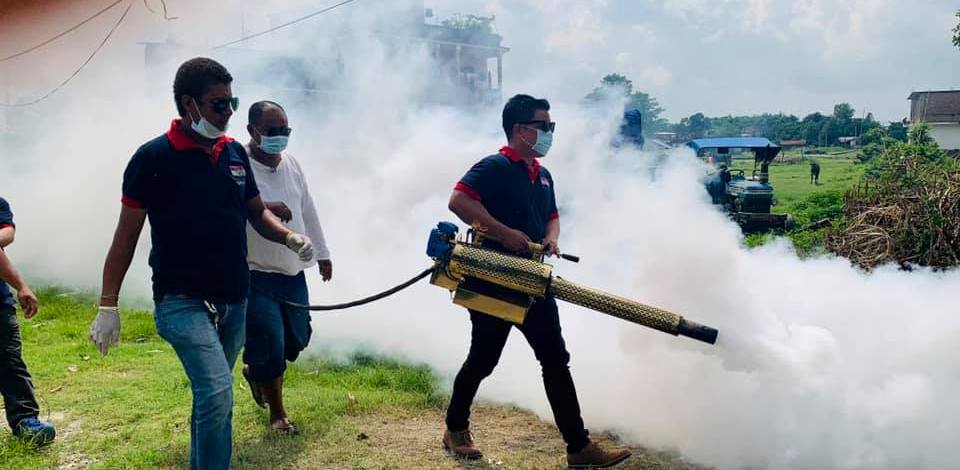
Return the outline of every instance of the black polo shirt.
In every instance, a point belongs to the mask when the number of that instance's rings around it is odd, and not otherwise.
[[[242,145],[227,137],[218,138],[211,152],[195,144],[180,126],[179,120],[174,120],[169,131],[141,146],[131,159],[124,174],[122,203],[128,206],[146,209],[150,223],[152,244],[149,262],[153,270],[154,299],[160,299],[166,294],[178,294],[215,302],[236,303],[248,297],[249,273],[246,261],[246,202],[259,194],[247,155]]]
[[[546,227],[548,222],[559,217],[557,207],[552,175],[535,160],[528,166],[510,147],[503,147],[499,153],[486,157],[477,163],[460,179],[455,188],[480,202],[495,219],[509,227],[523,232],[534,242],[541,242],[546,235]]]
[[[13,214],[7,201],[0,196],[0,228],[10,227],[14,226]],[[15,307],[15,300],[9,288],[6,283],[0,281],[0,308],[11,307]]]

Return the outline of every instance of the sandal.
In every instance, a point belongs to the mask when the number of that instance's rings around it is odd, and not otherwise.
[[[293,435],[298,433],[298,430],[294,424],[288,420],[284,420],[282,424],[278,426],[271,424],[271,428],[279,434],[284,435]]]
[[[244,365],[242,369],[242,374],[246,381],[250,389],[252,397],[257,405],[261,408],[266,409],[266,405],[260,387],[256,383],[252,381],[249,375],[249,371],[248,366]]]

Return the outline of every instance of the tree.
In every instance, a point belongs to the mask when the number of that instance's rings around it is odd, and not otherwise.
[[[904,123],[899,121],[897,122],[891,122],[888,127],[887,131],[889,136],[894,139],[901,141],[906,141],[908,136],[907,135],[907,128]]]
[[[832,133],[828,137],[828,143],[834,142],[838,137],[845,136],[852,136],[856,134],[856,123],[854,119],[855,110],[847,103],[839,103],[834,106],[834,112],[832,117],[834,122],[831,128]]]
[[[838,103],[834,107],[833,117],[840,122],[844,122],[849,121],[853,118],[855,111],[848,103]]]
[[[815,112],[804,117],[801,123],[802,134],[804,139],[810,144],[820,144],[820,134],[824,123],[828,118],[819,112]]]
[[[607,75],[602,78],[600,86],[591,91],[583,100],[587,102],[598,102],[613,98],[625,98],[627,108],[637,108],[642,114],[642,124],[644,132],[653,132],[669,128],[669,122],[660,116],[664,111],[657,100],[646,93],[633,90],[633,83],[624,75],[613,73]]]
[[[687,124],[690,133],[693,138],[701,138],[705,136],[710,127],[710,124],[703,114],[699,112],[687,118]]]
[[[800,139],[802,136],[799,119],[796,116],[779,113],[777,114],[764,114],[759,117],[754,124],[755,135],[766,137],[774,141]]]
[[[681,140],[688,140],[702,138],[706,136],[711,127],[711,121],[699,112],[688,117],[682,118],[680,122],[673,126],[673,130]]]
[[[630,96],[633,92],[633,86],[632,81],[625,76],[617,73],[613,73],[605,76],[601,79],[601,85],[595,88],[585,97],[585,101],[590,102],[596,102],[601,101],[611,96]]]
[[[493,32],[493,25],[495,18],[493,15],[486,17],[469,14],[456,14],[440,22],[442,26],[452,29],[460,30],[475,31],[492,34]]]
[[[955,13],[958,19],[958,23],[953,30],[953,43],[956,47],[960,48],[960,9]]]
[[[918,145],[930,145],[935,143],[930,131],[930,126],[924,122],[911,126],[908,133],[909,141],[911,144]]]
[[[836,127],[832,125],[833,119],[829,118],[825,118],[822,122],[819,132],[817,133],[817,137],[816,141],[819,146],[828,146],[832,141],[832,139],[835,135],[835,131],[831,131]]]
[[[683,118],[670,128],[682,139],[690,139],[708,136],[731,136],[750,135],[767,138],[775,142],[783,140],[806,140],[808,144],[824,146],[835,144],[840,136],[859,136],[865,139],[862,145],[873,142],[865,135],[875,130],[886,134],[888,139],[907,140],[906,129],[901,123],[891,123],[888,128],[878,123],[872,113],[867,113],[861,118],[854,117],[856,111],[847,103],[839,103],[833,107],[833,114],[827,115],[817,112],[806,115],[802,120],[794,115],[779,113],[775,114],[765,113],[760,115],[707,117],[700,113]],[[632,83],[621,75],[608,76],[607,84],[611,87],[616,87],[626,93],[632,89]],[[881,134],[874,133],[870,134],[875,142]],[[590,95],[598,96],[602,93],[599,88]]]

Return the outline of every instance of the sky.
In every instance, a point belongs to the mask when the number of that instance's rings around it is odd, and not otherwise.
[[[424,6],[433,10],[435,22],[457,13],[496,15],[495,28],[511,51],[504,56],[505,93],[525,92],[571,102],[588,93],[607,72],[626,74],[637,88],[657,98],[671,122],[700,111],[710,116],[784,112],[802,116],[815,111],[830,113],[835,103],[848,101],[861,116],[870,111],[881,121],[900,120],[909,114],[907,95],[916,90],[960,88],[960,51],[951,45],[951,28],[956,25],[956,2],[934,0],[424,0]],[[336,2],[315,0],[292,0],[267,7],[262,1],[234,0],[226,10],[180,0],[166,0],[169,11],[180,19],[165,23],[138,5],[101,56],[123,50],[136,55],[136,41],[164,39],[167,31],[176,30],[178,38],[189,37],[197,44],[213,45],[240,36],[242,24],[248,32]],[[0,53],[36,42],[108,4],[110,0],[6,0],[0,3],[0,23],[6,31]],[[88,53],[121,11],[117,8],[70,36],[71,41],[53,44],[34,64],[28,59],[18,63],[31,73],[13,73],[8,64],[0,64],[0,87],[50,87],[74,68],[79,56]],[[325,27],[326,14],[287,29],[296,35]],[[330,14],[343,16],[365,11],[364,0],[358,0]],[[198,20],[211,15],[220,18],[215,26]],[[248,43],[254,48],[272,39],[268,36]],[[154,10],[160,11],[160,0],[149,0]],[[110,67],[101,60],[90,67]]]
[[[960,51],[952,46],[950,29],[956,25],[956,2],[936,0],[431,0],[426,1],[440,18],[459,12],[496,15],[496,28],[512,51],[505,56],[505,79],[507,88],[519,91],[527,77],[549,69],[555,87],[540,93],[568,98],[584,94],[607,73],[618,72],[632,79],[636,88],[656,96],[672,121],[699,111],[711,116],[777,112],[804,115],[814,111],[831,112],[834,103],[848,101],[861,115],[864,110],[883,120],[898,120],[910,114],[906,97],[914,90],[960,88]]]

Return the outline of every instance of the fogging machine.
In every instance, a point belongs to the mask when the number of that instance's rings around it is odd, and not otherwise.
[[[492,239],[480,226],[469,230],[464,237],[458,237],[458,226],[449,222],[440,222],[430,234],[426,253],[436,261],[429,282],[453,292],[453,302],[464,307],[518,324],[522,324],[530,307],[536,300],[549,296],[593,310],[677,336],[682,335],[710,344],[715,344],[718,333],[716,329],[691,321],[671,312],[575,283],[554,275],[552,266],[543,262],[544,246],[534,243],[529,244],[530,258],[503,253],[483,246],[483,240]],[[577,261],[577,257],[562,255],[567,259]]]

